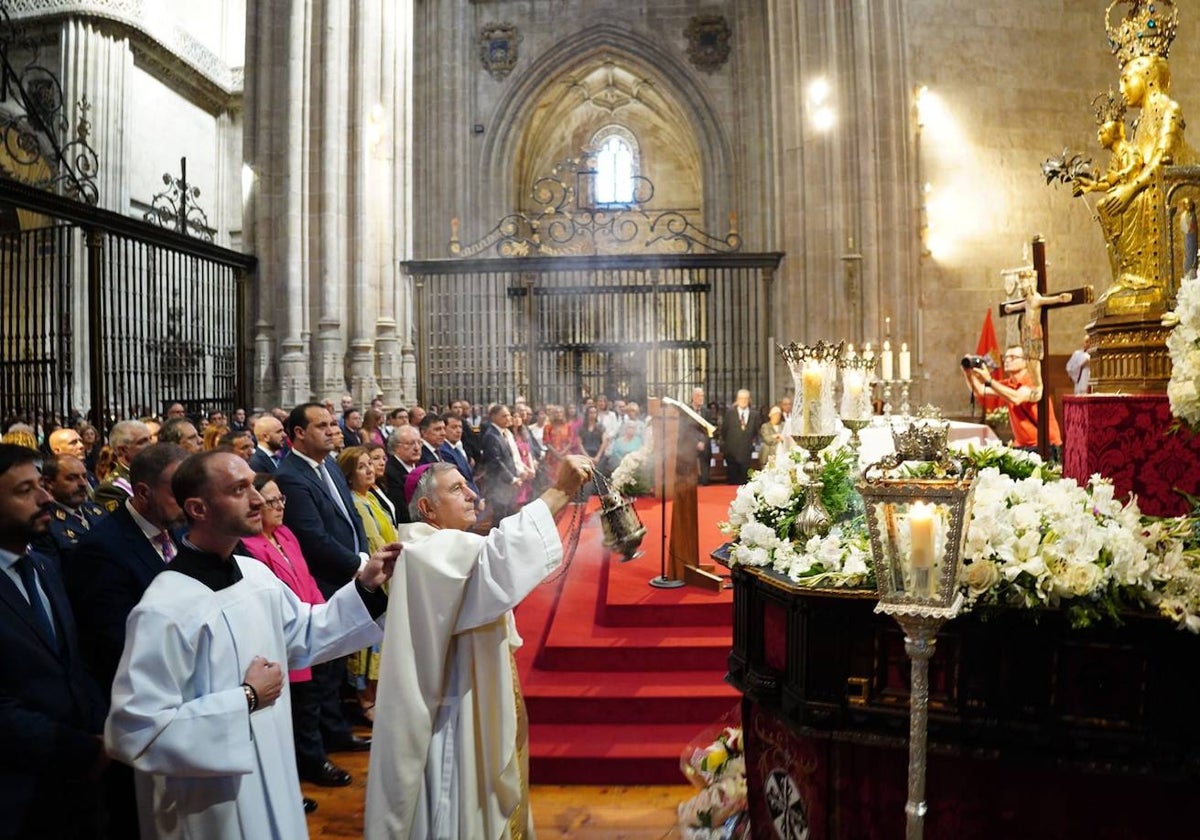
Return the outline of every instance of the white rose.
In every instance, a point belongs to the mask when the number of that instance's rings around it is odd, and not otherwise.
[[[1068,565],[1055,582],[1073,596],[1085,596],[1093,593],[1102,581],[1103,573],[1099,567],[1090,563],[1073,563]]]
[[[990,589],[1000,581],[1001,575],[995,563],[985,559],[975,561],[963,567],[962,580],[967,586],[971,597],[977,597]]]
[[[771,482],[766,488],[763,497],[765,502],[772,507],[782,509],[790,507],[793,498],[793,494],[791,486],[782,482]]]

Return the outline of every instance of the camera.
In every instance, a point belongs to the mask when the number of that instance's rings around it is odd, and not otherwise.
[[[992,359],[987,356],[968,354],[961,358],[961,365],[963,369],[980,368],[978,369],[986,368],[990,370],[995,370],[996,366]]]

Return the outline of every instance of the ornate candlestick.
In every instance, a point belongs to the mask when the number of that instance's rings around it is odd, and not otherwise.
[[[909,772],[906,809],[906,840],[923,838],[927,749],[927,723],[929,696],[928,668],[940,626],[957,615],[963,601],[956,582],[974,482],[974,475],[949,456],[947,445],[948,424],[917,420],[905,429],[892,428],[896,452],[866,469],[858,486],[865,502],[879,601],[875,610],[892,616],[905,633],[905,649],[911,660]],[[908,462],[932,462],[934,478],[914,478],[902,468]]]
[[[805,540],[815,535],[826,535],[832,523],[830,516],[821,499],[823,483],[820,479],[821,467],[819,453],[836,439],[837,434],[823,435],[793,435],[792,439],[809,454],[803,466],[807,480],[805,505],[797,516],[793,526],[793,535],[798,539]]]
[[[900,399],[900,409],[901,415],[907,417],[911,416],[910,412],[909,391],[911,383],[911,379],[899,380],[901,392]]]
[[[893,380],[880,380],[882,388],[883,410],[883,414],[886,418],[890,418],[892,411],[891,399]]]
[[[838,429],[833,397],[833,388],[840,359],[844,349],[844,342],[829,344],[822,341],[814,345],[787,344],[778,347],[793,376],[795,387],[792,416],[788,420],[788,433],[795,443],[808,452],[808,461],[803,465],[807,481],[805,506],[797,517],[794,527],[798,538],[806,539],[814,535],[826,533],[832,522],[820,499],[822,484],[819,477],[821,471],[820,452],[836,439]]]
[[[838,363],[842,373],[842,393],[840,416],[842,424],[851,431],[850,445],[857,451],[861,449],[861,440],[857,432],[869,425],[873,412],[871,397],[871,379],[875,364],[873,357],[848,355],[841,358]]]

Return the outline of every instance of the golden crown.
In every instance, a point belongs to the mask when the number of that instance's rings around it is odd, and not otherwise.
[[[919,420],[904,427],[893,426],[892,431],[893,442],[897,456],[904,461],[943,461],[947,456],[949,423],[944,421]]]
[[[1123,123],[1126,115],[1126,104],[1122,96],[1109,89],[1106,93],[1098,94],[1092,102],[1096,117],[1096,123],[1099,127],[1107,122]]]
[[[1178,12],[1173,0],[1113,0],[1106,11],[1105,20],[1109,45],[1121,68],[1136,58],[1147,56],[1167,57],[1176,33]],[[1131,6],[1117,27],[1113,25],[1111,17],[1113,9],[1121,3]]]

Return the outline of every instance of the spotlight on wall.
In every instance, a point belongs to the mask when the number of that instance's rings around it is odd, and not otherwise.
[[[243,202],[247,203],[250,199],[257,176],[252,166],[248,163],[244,163],[242,169],[242,178],[241,176]]]
[[[824,76],[813,79],[809,84],[806,93],[806,109],[809,121],[815,131],[821,133],[829,131],[836,123],[836,113],[832,103],[832,88],[829,82]]]

